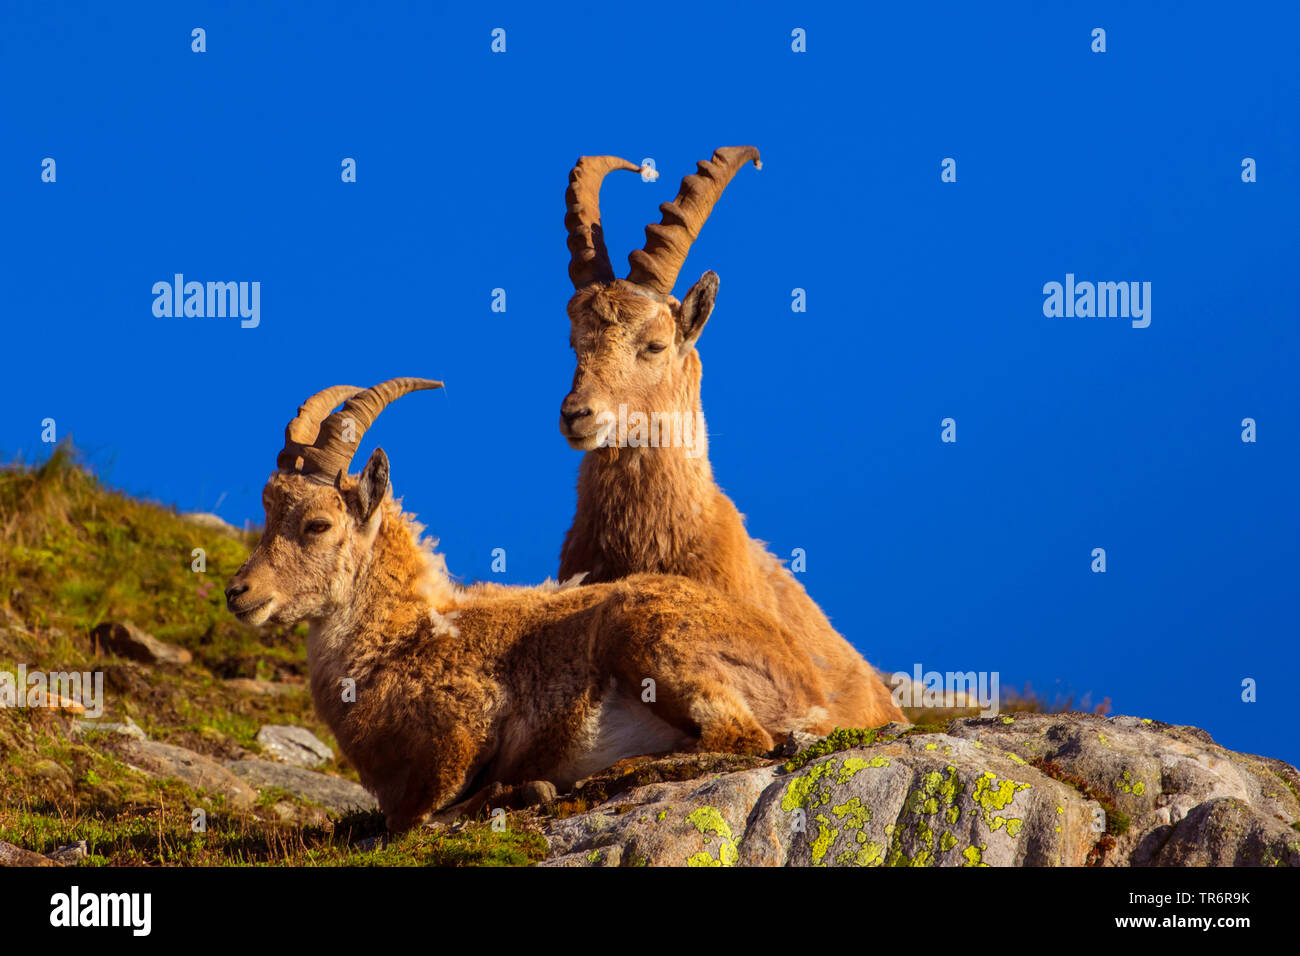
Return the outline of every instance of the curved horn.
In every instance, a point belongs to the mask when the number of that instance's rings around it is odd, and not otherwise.
[[[325,389],[308,398],[299,408],[297,414],[286,426],[284,448],[277,458],[277,469],[284,471],[302,470],[304,453],[316,442],[321,423],[336,406],[360,392],[361,389],[351,386],[340,385]]]
[[[759,151],[753,146],[721,147],[715,150],[711,160],[697,163],[697,173],[683,178],[676,201],[661,204],[662,222],[646,226],[647,241],[643,249],[634,251],[629,256],[631,270],[627,280],[670,296],[689,250],[722,193],[736,172],[747,162],[752,160],[756,169],[762,168]]]
[[[571,256],[569,274],[576,290],[595,282],[610,282],[615,278],[605,244],[600,220],[599,195],[603,179],[608,172],[617,169],[643,173],[653,179],[658,177],[654,171],[615,156],[581,156],[570,173],[569,186],[566,192],[566,211],[565,224],[569,234],[567,243]]]
[[[277,459],[277,467],[283,471],[294,471],[332,481],[341,473],[345,475],[362,437],[387,405],[409,392],[442,387],[441,382],[420,378],[407,377],[391,379],[364,390],[348,386],[336,386],[318,393],[307,400],[287,427],[285,445]],[[327,415],[341,400],[345,403],[342,409]]]

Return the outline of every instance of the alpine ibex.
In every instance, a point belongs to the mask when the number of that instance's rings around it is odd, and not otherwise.
[[[827,686],[827,676],[781,626],[761,610],[681,577],[646,574],[592,587],[457,585],[449,579],[444,559],[419,538],[422,530],[390,495],[388,457],[377,448],[357,479],[346,474],[359,440],[385,406],[410,391],[439,387],[436,381],[402,377],[362,390],[346,386],[327,389],[306,400],[286,429],[285,445],[262,495],[267,522],[260,542],[226,588],[227,607],[244,623],[310,624],[307,648],[313,702],[366,787],[374,792],[391,828],[398,831],[494,782],[551,781],[561,788],[624,757],[686,748],[761,754],[796,729],[819,734],[868,722],[868,716]]]
[[[631,253],[628,279],[616,279],[605,247],[598,197],[604,175],[613,170],[641,171],[639,166],[614,156],[581,157],[571,172],[566,198],[570,277],[576,290],[567,307],[577,364],[571,390],[561,405],[560,429],[572,447],[585,451],[578,478],[576,515],[562,547],[559,580],[586,572],[585,583],[614,581],[637,572],[675,574],[708,584],[771,614],[836,685],[832,697],[866,716],[869,726],[904,719],[876,674],[835,630],[790,571],[745,530],[742,516],[715,481],[708,458],[700,394],[702,367],[696,344],[714,306],[719,279],[708,270],[680,301],[671,294],[689,248],[733,175],[749,161],[762,168],[757,148],[723,146],[682,181],[676,201],[661,205],[662,223],[646,226],[646,247]],[[630,437],[622,434],[626,423],[634,424]]]

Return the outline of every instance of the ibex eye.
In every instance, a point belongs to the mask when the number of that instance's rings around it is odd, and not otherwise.
[[[312,521],[306,527],[306,532],[310,534],[321,534],[330,529],[329,523],[322,521]]]
[[[667,346],[664,343],[652,342],[647,344],[646,348],[649,353],[656,354],[664,351]]]

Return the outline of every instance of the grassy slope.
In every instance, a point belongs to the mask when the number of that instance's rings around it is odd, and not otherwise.
[[[168,509],[106,490],[61,447],[39,468],[14,467],[0,470],[0,670],[102,671],[105,676],[106,721],[132,717],[153,739],[178,744],[221,760],[259,748],[254,737],[262,724],[298,724],[334,747],[333,738],[313,713],[308,692],[256,696],[226,687],[225,678],[252,677],[304,686],[306,671],[304,634],[288,629],[243,627],[224,611],[222,588],[247,554],[253,538],[197,526]],[[282,794],[266,794],[253,811],[229,812],[216,797],[196,793],[177,781],[153,781],[68,733],[69,719],[59,712],[0,708],[0,839],[43,853],[84,838],[98,864],[323,864],[526,863],[542,855],[541,837],[514,822],[503,835],[477,823],[448,832],[412,834],[382,850],[360,853],[350,843],[384,830],[379,814],[358,814],[337,822]],[[94,658],[88,633],[98,622],[125,619],[193,653],[194,663],[183,667],[142,665],[110,656]],[[191,832],[191,809],[207,808],[207,833]],[[191,570],[193,548],[205,549],[206,572]],[[356,779],[351,769],[338,762],[322,769]],[[280,822],[287,802],[296,822]]]

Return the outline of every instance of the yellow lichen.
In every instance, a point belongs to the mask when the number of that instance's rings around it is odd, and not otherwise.
[[[993,829],[999,829],[1008,821],[1000,815],[995,815],[995,811],[1004,809],[1014,801],[1016,793],[1030,788],[1029,784],[1008,780],[999,781],[993,771],[987,771],[976,782],[976,786],[972,798],[982,812],[982,819]]]
[[[967,862],[962,866],[969,867],[983,867],[988,865],[982,861],[982,852],[988,847],[984,844],[980,844],[978,848],[973,845],[963,850],[963,856]]]
[[[687,815],[686,819],[705,837],[705,844],[709,842],[707,835],[712,832],[720,839],[719,856],[716,861],[707,851],[698,852],[688,859],[688,866],[732,866],[738,858],[738,851],[735,845],[732,832],[726,821],[714,807],[703,806]]]
[[[829,819],[822,814],[818,814],[814,819],[818,823],[819,832],[811,847],[811,859],[814,864],[820,863],[834,842],[838,834],[838,829],[829,826]]]
[[[862,804],[859,797],[854,797],[845,803],[832,808],[831,811],[836,817],[841,819],[845,829],[862,829],[872,818],[870,809]]]

